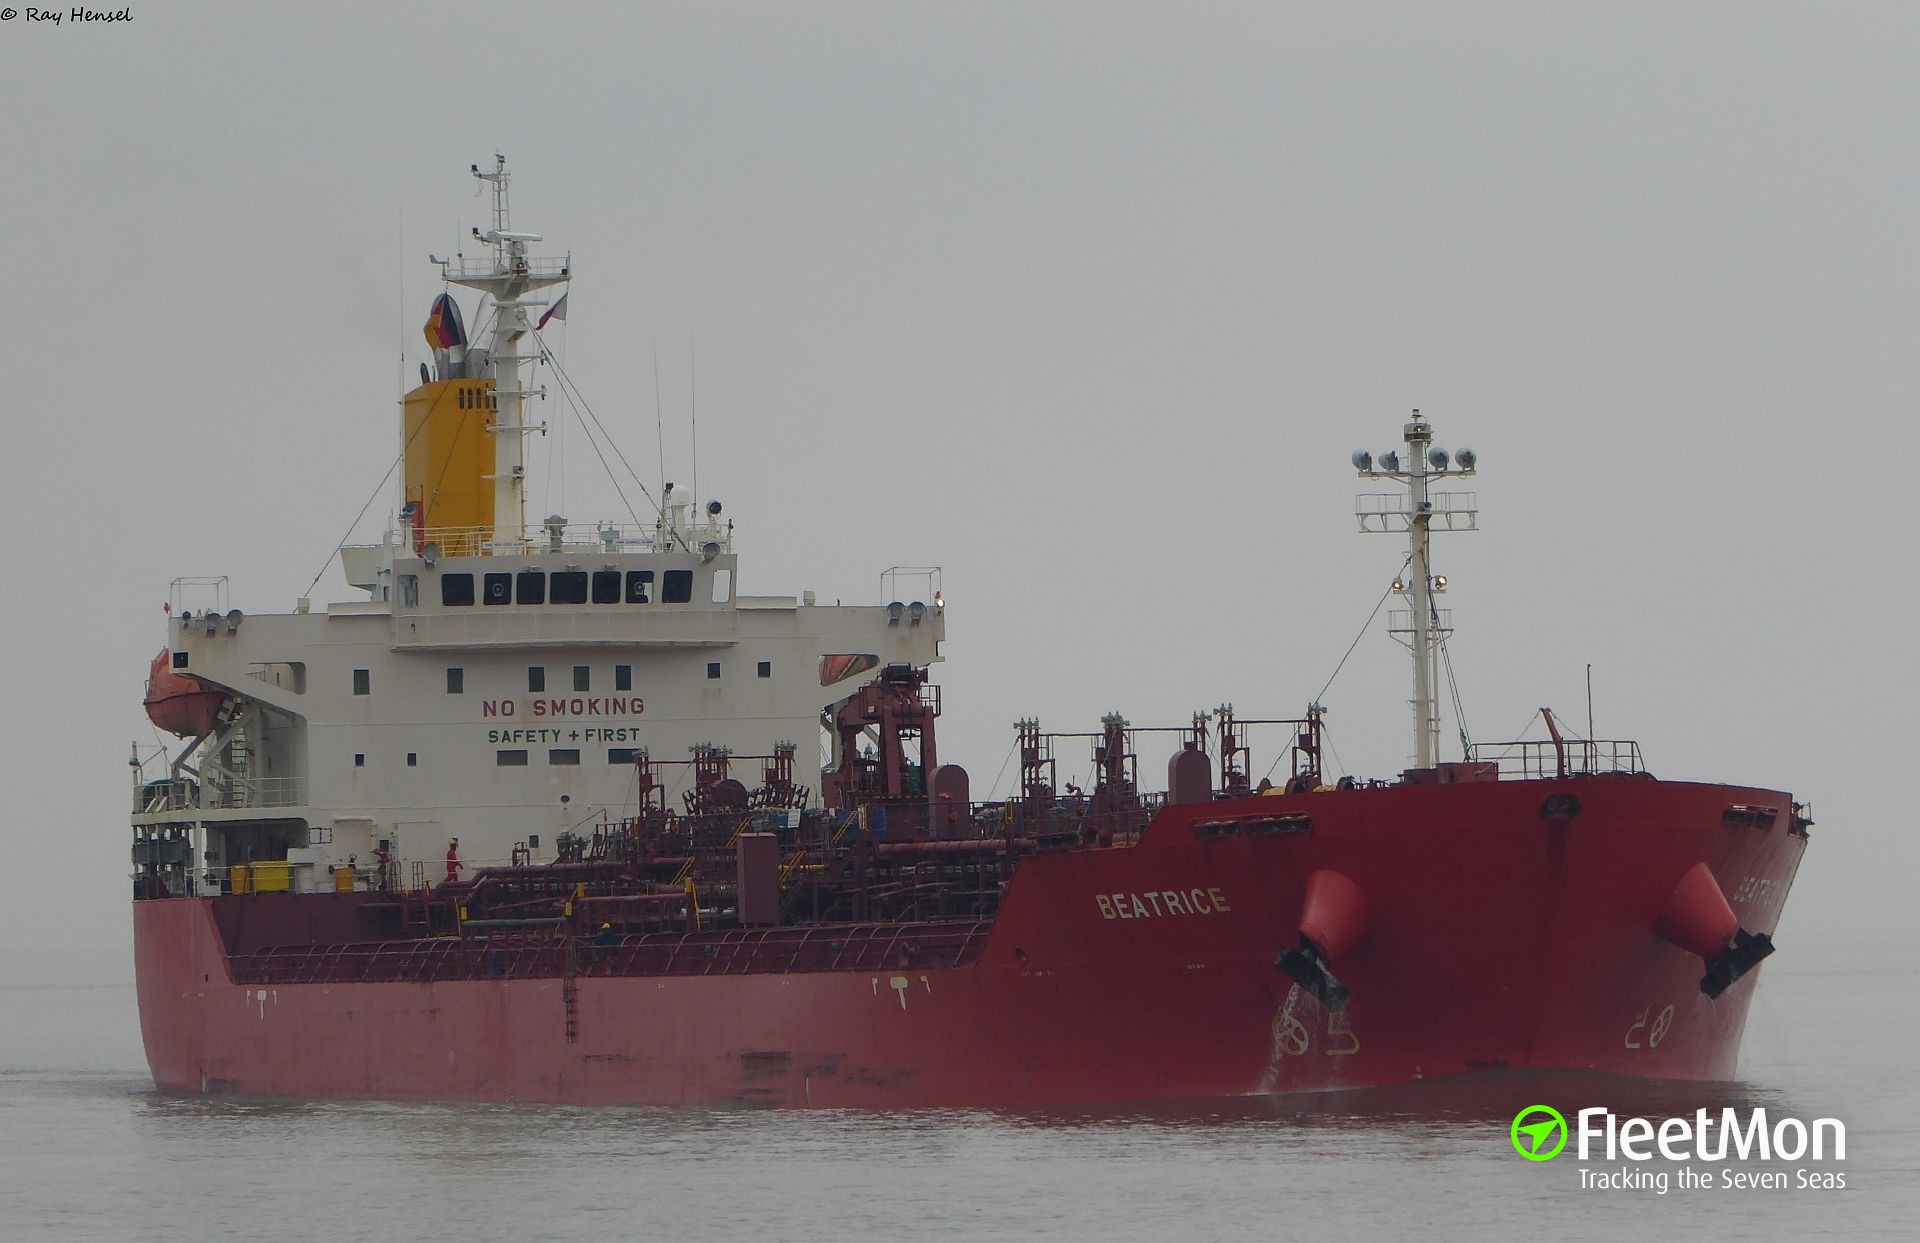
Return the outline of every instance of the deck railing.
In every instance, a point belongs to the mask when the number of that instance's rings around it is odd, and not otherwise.
[[[651,933],[614,938],[604,943],[553,935],[477,935],[324,945],[277,947],[229,959],[235,981],[249,984],[277,984],[555,978],[574,975],[639,977],[847,972],[914,972],[962,966],[977,959],[993,926],[991,920],[953,920],[905,924],[737,929],[708,933]],[[922,988],[917,977],[888,973],[881,983],[894,990]]]
[[[307,798],[307,782],[304,776],[221,779],[207,773],[200,781],[184,778],[136,781],[133,788],[132,809],[137,814],[261,808],[283,808],[305,806]]]
[[[1508,779],[1534,779],[1593,774],[1639,774],[1645,771],[1639,744],[1629,740],[1565,739],[1559,742],[1540,740],[1474,744],[1471,749],[1471,760],[1497,763],[1500,777]]]

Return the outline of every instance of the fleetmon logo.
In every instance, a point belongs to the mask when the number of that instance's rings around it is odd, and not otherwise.
[[[1554,1108],[1544,1105],[1533,1105],[1524,1109],[1514,1118],[1510,1132],[1512,1143],[1517,1153],[1528,1160],[1537,1161],[1552,1160],[1565,1145],[1568,1135],[1568,1125],[1563,1115]]]

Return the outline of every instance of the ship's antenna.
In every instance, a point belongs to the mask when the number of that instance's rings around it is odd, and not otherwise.
[[[1440,722],[1435,682],[1434,652],[1451,635],[1450,614],[1436,609],[1432,598],[1447,589],[1447,577],[1432,573],[1428,546],[1436,518],[1441,531],[1477,530],[1477,502],[1474,493],[1430,493],[1432,480],[1476,474],[1477,454],[1463,446],[1455,455],[1432,443],[1432,428],[1416,408],[1402,430],[1408,456],[1404,462],[1396,450],[1381,454],[1377,467],[1372,454],[1360,449],[1350,459],[1362,479],[1392,479],[1406,487],[1405,493],[1364,494],[1357,498],[1356,511],[1362,533],[1408,533],[1409,555],[1405,571],[1392,590],[1407,597],[1409,608],[1390,614],[1390,631],[1411,649],[1413,668],[1412,707],[1415,719],[1415,768],[1432,769],[1437,761]]]
[[[405,360],[405,337],[407,314],[407,305],[405,285],[406,258],[404,215],[404,202],[398,207],[397,238],[399,245],[396,268],[397,303],[399,314],[396,323],[396,330],[400,346],[397,377],[397,396],[403,400],[407,390]]]
[[[1588,739],[1591,743],[1596,737],[1594,725],[1592,678],[1592,665],[1590,661],[1585,666],[1586,680],[1587,710],[1588,727]]]
[[[658,356],[658,341],[656,336],[653,340],[653,375],[656,405],[656,436],[658,460],[658,480],[663,498],[665,497],[666,487],[664,459],[664,430],[660,372]]]
[[[700,497],[698,482],[697,400],[697,362],[694,342],[690,336],[689,349],[690,382],[691,462],[693,499],[697,507]]]

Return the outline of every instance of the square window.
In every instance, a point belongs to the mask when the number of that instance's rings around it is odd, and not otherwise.
[[[550,601],[555,604],[585,604],[589,595],[589,583],[586,571],[555,571],[550,577]]]
[[[188,667],[189,659],[189,653],[183,650],[179,651],[173,651],[171,661],[172,667],[178,669],[183,669]]]
[[[711,680],[716,680],[720,678],[721,674],[721,667],[720,662],[708,662],[707,667],[707,678]]]
[[[637,748],[609,748],[607,752],[607,764],[612,765],[633,765],[637,759]]]
[[[626,578],[626,602],[630,604],[647,604],[651,602],[654,572],[650,570],[628,571]]]
[[[484,605],[505,605],[513,602],[513,575],[509,572],[489,572],[484,575]]]
[[[354,757],[354,766],[358,768],[365,766],[365,757],[364,753],[356,753]]]
[[[516,576],[516,586],[515,593],[517,602],[521,604],[541,604],[545,602],[546,576],[541,571],[521,571]]]
[[[761,661],[757,663],[757,677],[765,679],[771,677],[771,661]]]
[[[557,748],[549,750],[549,765],[568,766],[577,766],[580,762],[580,751],[576,748]]]
[[[471,606],[475,602],[473,574],[469,573],[448,573],[440,576],[442,602],[443,606]],[[403,591],[403,603],[405,595]]]
[[[624,691],[632,690],[632,669],[630,665],[616,665],[614,671],[615,682],[613,687],[617,690]]]
[[[417,753],[407,753],[406,763],[408,767],[417,767]]]
[[[496,750],[496,766],[526,766],[528,762],[528,752],[524,749]]]
[[[572,675],[573,689],[578,692],[585,692],[590,690],[590,666],[573,666]]]
[[[544,692],[546,688],[545,667],[528,667],[528,687],[530,692]]]
[[[622,593],[621,574],[619,570],[599,570],[592,573],[592,604],[617,604],[621,602]]]
[[[355,669],[352,678],[353,694],[357,696],[370,695],[370,671],[366,669]]]
[[[462,694],[464,690],[464,668],[450,667],[446,669],[446,694]]]
[[[689,570],[666,570],[663,576],[663,587],[662,602],[667,603],[689,603],[692,597],[693,572]]]

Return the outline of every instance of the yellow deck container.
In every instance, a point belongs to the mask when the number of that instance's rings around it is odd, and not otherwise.
[[[250,865],[252,877],[252,891],[256,893],[291,892],[291,864],[285,860],[256,862]]]

